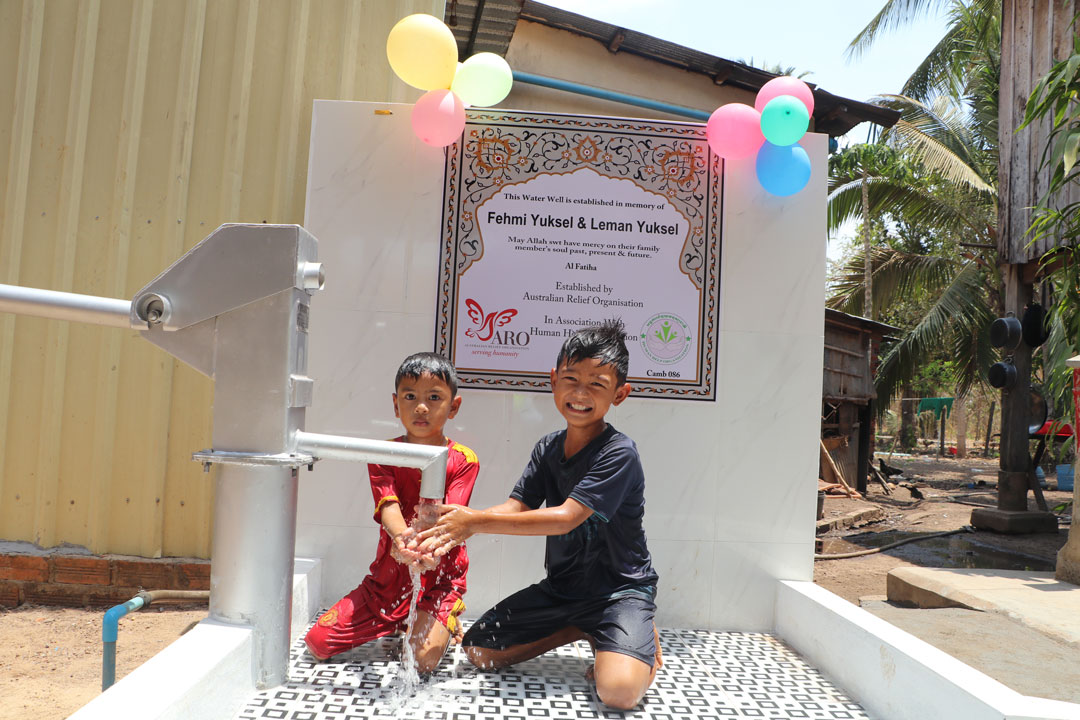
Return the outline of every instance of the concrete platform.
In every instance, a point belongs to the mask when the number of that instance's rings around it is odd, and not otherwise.
[[[874,505],[863,508],[837,516],[816,521],[816,535],[820,535],[829,531],[860,527],[867,524],[885,520],[886,516],[881,507]]]
[[[875,717],[772,633],[716,632],[701,630],[659,629],[665,662],[642,704],[628,712],[611,711],[600,703],[584,674],[593,657],[585,641],[566,646],[500,671],[481,672],[470,665],[459,651],[450,651],[437,670],[412,689],[406,689],[401,662],[393,657],[394,643],[388,638],[364,645],[323,663],[313,662],[300,638],[294,642],[287,684],[255,694],[237,714],[234,720],[259,720],[266,718],[321,720],[568,720],[606,719],[647,720],[746,718],[804,718],[808,720],[870,720]]]
[[[479,673],[453,655],[430,687],[414,696],[394,693],[395,665],[375,644],[340,663],[313,664],[301,651],[303,631],[316,615],[314,600],[320,595],[321,564],[297,559],[291,631],[295,642],[288,684],[260,692],[253,687],[250,629],[225,627],[241,636],[222,643],[216,628],[205,623],[179,640],[76,713],[79,720],[130,716],[132,707],[146,720],[285,718],[289,720],[334,720],[401,717],[422,720],[541,720],[714,718],[726,717],[904,720],[943,718],[970,720],[1080,720],[1080,705],[1018,691],[922,640],[808,581],[777,581],[775,625],[767,632],[660,629],[666,664],[643,705],[631,713],[615,713],[598,706],[583,676],[590,651],[579,643],[500,673]]]
[[[1002,510],[995,508],[977,508],[971,512],[971,525],[976,528],[993,531],[1004,534],[1025,534],[1051,532],[1056,532],[1058,528],[1057,518],[1053,513],[1042,511],[1016,511]]]
[[[1056,580],[1051,572],[904,567],[892,570],[887,577],[887,590],[889,602],[924,608],[958,607],[1001,614],[1058,641],[1080,650],[1080,587]]]
[[[1004,615],[956,607],[935,609],[909,608],[880,600],[860,599],[860,608],[928,643],[1023,695],[1080,704],[1080,683],[1076,682],[1077,668],[1080,663],[1080,649],[1053,639]]]

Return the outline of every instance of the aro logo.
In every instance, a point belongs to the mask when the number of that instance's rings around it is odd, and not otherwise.
[[[497,329],[508,324],[519,312],[515,309],[505,309],[497,312],[485,313],[480,304],[469,297],[465,301],[469,318],[477,327],[467,328],[464,334],[482,342],[494,341],[495,344],[506,345],[528,345],[530,338],[529,333]]]

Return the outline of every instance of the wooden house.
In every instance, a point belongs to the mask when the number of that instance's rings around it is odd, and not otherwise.
[[[879,349],[883,338],[899,334],[899,328],[826,308],[824,322],[824,351],[821,435],[835,462],[848,482],[862,493],[866,490],[868,467],[874,452],[875,399],[874,378],[878,364]]]

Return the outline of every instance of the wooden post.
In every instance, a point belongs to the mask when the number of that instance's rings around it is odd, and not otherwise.
[[[836,482],[841,485],[850,497],[860,497],[859,493],[850,486],[844,477],[841,471],[831,456],[823,441],[819,440],[821,461],[823,470],[834,478]]]
[[[987,425],[984,449],[984,457],[989,457],[989,446],[992,434],[993,421],[996,405],[996,401],[991,401],[989,412],[989,417]]]
[[[945,406],[941,406],[941,411],[939,432],[939,456],[945,456],[945,427],[947,414]]]
[[[873,424],[872,401],[868,401],[867,405],[859,407],[858,418],[859,425],[856,470],[854,481],[856,490],[866,495],[868,483],[867,469],[872,461]]]
[[[967,452],[967,415],[966,398],[962,397],[958,397],[954,402],[955,413],[954,415],[956,427],[956,457],[959,459],[966,458]]]
[[[1000,510],[1027,511],[1028,482],[1027,475],[1032,466],[1029,449],[1029,405],[1032,349],[1025,342],[1021,342],[1011,353],[1016,371],[1016,379],[1013,387],[1002,390],[1002,416],[998,492],[998,506]],[[1025,306],[1030,303],[1032,296],[1032,285],[1024,276],[1024,265],[1010,264],[1006,266],[1006,311],[1012,311],[1016,317],[1022,317]]]

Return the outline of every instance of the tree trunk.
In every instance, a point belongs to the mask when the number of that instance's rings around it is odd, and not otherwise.
[[[957,438],[956,443],[956,455],[958,459],[966,458],[967,427],[968,423],[966,402],[966,398],[961,396],[954,399],[954,407],[956,431]]]
[[[906,401],[901,399],[901,420],[899,434],[901,447],[905,449],[910,449],[915,447],[917,439],[916,416],[916,403],[911,400]],[[909,398],[913,396],[914,390],[910,384],[903,384],[901,391],[901,398]]]
[[[864,317],[874,320],[872,300],[872,268],[870,234],[870,225],[868,191],[868,174],[864,163],[862,175],[862,184],[861,188],[862,200],[862,210],[863,220],[862,227],[864,258],[865,262],[864,269]]]

